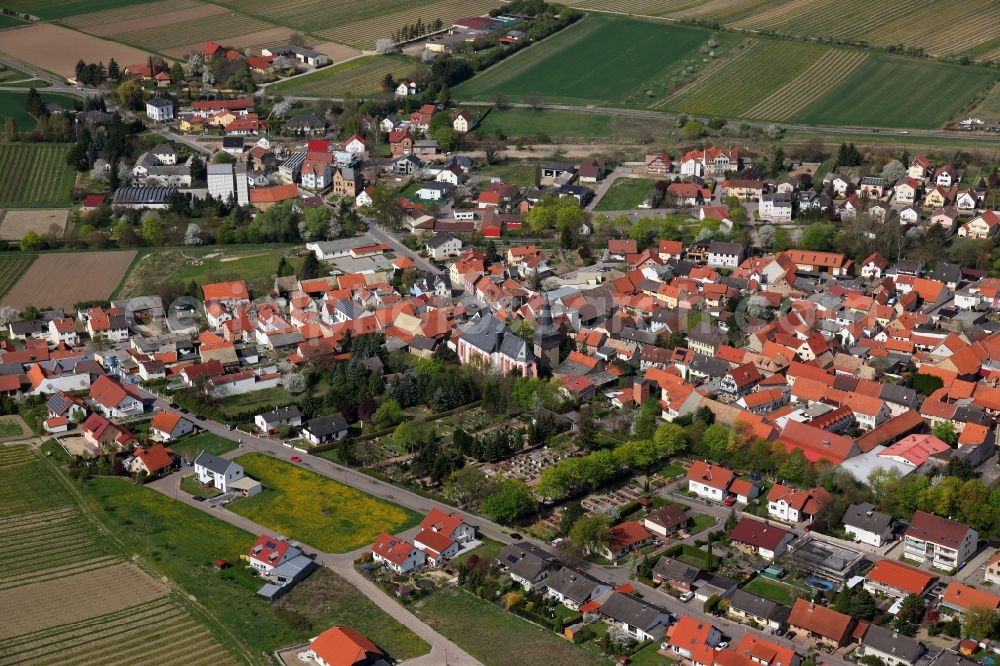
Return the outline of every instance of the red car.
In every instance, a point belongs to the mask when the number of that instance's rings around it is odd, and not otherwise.
[[[723,500],[723,504],[726,506],[732,506],[736,503],[737,499],[736,496],[731,495],[727,497]]]
[[[302,462],[302,461],[301,457],[297,456],[293,456],[289,459],[293,462],[298,463]]]

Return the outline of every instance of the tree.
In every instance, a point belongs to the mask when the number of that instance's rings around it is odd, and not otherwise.
[[[121,76],[121,70],[119,65],[113,57],[108,64],[107,73],[108,78],[115,82],[119,80]]]
[[[197,76],[202,74],[204,67],[204,57],[199,53],[194,53],[189,57],[187,65],[188,70],[192,76]]]
[[[318,259],[312,251],[305,258],[299,272],[299,278],[307,280],[317,278],[321,276],[323,272],[322,267]]]
[[[908,594],[903,600],[900,609],[893,622],[893,627],[902,634],[909,636],[913,636],[923,619],[926,609],[926,605],[922,597],[914,594]]]
[[[949,445],[949,446],[953,446],[956,444],[958,436],[955,430],[954,424],[950,421],[938,421],[932,428],[932,434]]]
[[[578,441],[581,447],[589,450],[595,448],[596,442],[597,427],[593,415],[592,410],[589,405],[585,405],[580,408],[580,420],[578,428]]]
[[[907,170],[906,166],[899,160],[892,160],[884,166],[881,173],[881,177],[890,185],[895,183],[901,179],[906,174]]]
[[[151,245],[159,245],[163,238],[163,223],[158,215],[153,214],[143,219],[141,235],[146,244]]]
[[[372,416],[372,420],[375,425],[380,428],[385,428],[392,427],[403,421],[405,415],[400,405],[396,400],[389,398],[379,406]]]
[[[656,421],[660,412],[658,400],[646,400],[636,412],[632,427],[632,432],[636,437],[645,439],[653,437],[656,427]]]
[[[302,220],[299,225],[299,232],[302,240],[307,241],[320,240],[324,239],[329,229],[330,223],[333,216],[331,209],[325,206],[308,208],[303,212]]]
[[[397,425],[393,435],[393,443],[400,449],[410,452],[415,448],[420,441],[420,433],[412,421],[405,421]]]
[[[211,160],[213,164],[227,164],[236,162],[234,156],[224,151],[219,150],[211,156]],[[206,171],[206,179],[207,177],[207,169]]]
[[[4,121],[4,139],[9,143],[15,142],[18,137],[18,130],[16,120],[13,116],[8,116]]]
[[[837,233],[836,227],[832,223],[826,222],[820,222],[808,226],[803,233],[799,244],[802,249],[817,251],[829,251],[833,249],[836,241]]]
[[[0,308],[0,326],[6,327],[11,323],[18,320],[20,316],[20,314],[17,309],[12,306],[4,306]]]
[[[987,607],[974,605],[966,611],[963,620],[963,633],[968,637],[977,640],[988,638],[993,638],[1000,622],[1000,616],[995,609]]]
[[[501,483],[500,488],[486,498],[481,507],[482,512],[488,515],[501,524],[508,525],[533,514],[537,511],[537,503],[529,487],[522,481],[515,479],[504,479]]]
[[[25,106],[27,113],[37,118],[44,114],[44,103],[39,93],[34,87],[30,87],[26,97]]]
[[[668,456],[673,456],[684,452],[688,447],[687,435],[682,427],[673,423],[665,423],[658,426],[653,437],[653,441],[661,455]]]
[[[732,440],[732,431],[727,427],[719,423],[715,423],[708,427],[705,431],[702,437],[702,446],[706,448],[713,459],[720,460],[725,459],[729,451]]]
[[[307,384],[304,376],[299,373],[289,373],[284,376],[282,381],[285,389],[290,393],[295,394],[301,394],[306,390]]]
[[[205,69],[202,73],[202,84],[206,87],[211,87],[215,86],[216,82],[216,77],[210,69]]]
[[[574,523],[569,532],[569,538],[588,553],[600,552],[602,547],[608,544],[611,535],[609,518],[604,513],[596,512],[581,517]]]
[[[704,133],[704,127],[699,123],[692,120],[684,124],[681,131],[684,139],[690,141],[698,139],[702,137]]]
[[[34,231],[30,231],[21,238],[19,246],[22,251],[31,251],[38,250],[41,246],[41,240],[38,234]]]
[[[387,38],[381,38],[376,40],[375,48],[376,52],[382,55],[387,55],[393,52],[395,46],[392,40]]]
[[[184,72],[182,67],[179,62],[174,62],[170,69],[170,76],[173,81],[180,81],[184,79]]]
[[[139,109],[144,99],[144,93],[140,84],[134,80],[128,80],[121,83],[118,88],[117,93],[119,103],[124,107],[128,109],[135,110]]]

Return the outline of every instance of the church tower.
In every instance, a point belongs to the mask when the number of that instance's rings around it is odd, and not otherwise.
[[[537,326],[533,338],[533,348],[534,354],[541,368],[551,370],[559,364],[559,353],[562,340],[562,335],[560,329],[554,325],[549,300],[545,295],[543,306],[537,321]]]

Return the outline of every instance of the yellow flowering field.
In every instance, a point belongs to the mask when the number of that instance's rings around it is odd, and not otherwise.
[[[249,453],[234,459],[244,467],[246,474],[260,481],[264,487],[263,492],[255,497],[234,501],[228,506],[230,510],[286,536],[296,539],[325,552],[336,553],[348,552],[369,544],[383,531],[394,533],[405,530],[419,523],[422,516],[403,507],[386,502],[324,476],[292,464],[257,453]]]

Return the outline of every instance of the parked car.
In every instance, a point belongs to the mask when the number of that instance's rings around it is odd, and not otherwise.
[[[173,409],[178,409],[179,405],[176,403],[173,402],[169,404],[169,407]]]
[[[231,431],[233,430],[233,426],[230,424],[226,424],[225,426],[226,430]]]
[[[510,535],[513,540],[518,540],[518,541],[523,539],[522,535],[516,532],[512,532]]]
[[[205,498],[201,496],[194,496],[191,498],[195,501],[201,502],[205,500]]]
[[[196,418],[196,420],[200,421],[204,421],[208,418],[203,415],[197,415]]]
[[[726,506],[733,506],[736,502],[736,496],[730,495],[723,500],[723,504]]]
[[[694,598],[694,594],[692,591],[689,591],[685,592],[679,597],[682,602],[687,602]]]
[[[301,457],[297,456],[293,456],[289,459],[293,462],[298,463],[302,462],[302,461]]]

